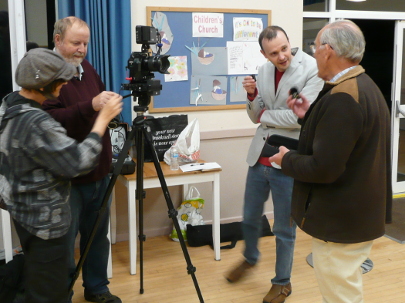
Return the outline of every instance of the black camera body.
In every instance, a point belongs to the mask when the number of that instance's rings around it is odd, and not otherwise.
[[[129,77],[130,83],[122,84],[121,88],[124,90],[131,90],[133,96],[138,98],[138,102],[140,106],[147,106],[150,102],[150,97],[152,96],[159,95],[162,88],[160,80],[154,79],[154,72],[156,71],[163,74],[169,74],[168,69],[170,65],[168,58],[171,55],[160,55],[161,47],[161,39],[160,34],[154,27],[148,26],[136,26],[136,40],[137,44],[142,44],[141,52],[133,52],[128,60],[127,68],[129,71]],[[150,44],[156,44],[158,51],[156,55],[152,55],[150,48]]]
[[[136,43],[139,44],[156,44],[158,41],[158,33],[156,29],[156,28],[148,26],[142,26],[138,25],[137,27],[136,25]]]

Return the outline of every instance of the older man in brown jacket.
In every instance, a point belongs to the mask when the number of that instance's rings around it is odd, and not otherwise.
[[[301,119],[302,128],[297,151],[289,151],[282,146],[279,153],[269,159],[281,165],[283,173],[295,178],[292,201],[292,217],[300,228],[313,237],[312,248],[315,273],[325,302],[337,302],[358,303],[363,302],[362,275],[360,266],[369,255],[373,240],[384,235],[385,222],[391,220],[391,208],[392,200],[390,150],[390,116],[386,102],[378,87],[359,64],[363,56],[365,45],[364,37],[360,29],[351,21],[343,20],[326,25],[318,34],[315,42],[316,48],[315,56],[319,70],[318,75],[327,82],[315,102],[311,106],[302,94],[299,99],[290,100],[288,105]]]

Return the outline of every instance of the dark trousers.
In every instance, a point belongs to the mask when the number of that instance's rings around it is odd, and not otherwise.
[[[25,303],[66,303],[68,299],[68,287],[69,283],[68,262],[68,255],[69,247],[66,235],[55,239],[44,240],[30,233],[14,220],[15,227],[20,240],[25,258],[23,276],[25,291]]]
[[[70,258],[69,256],[70,278],[75,273],[76,267],[74,255],[75,247],[75,238],[80,231],[80,250],[83,254],[95,223],[97,219],[110,178],[107,176],[101,180],[85,184],[76,184],[72,185],[69,201],[72,215],[72,220],[70,228],[67,234],[70,245],[69,250]],[[110,243],[107,236],[109,224],[109,215],[111,200],[111,196],[108,202],[108,206],[100,221],[82,268],[82,273],[83,285],[87,294],[102,294],[109,290],[108,286],[107,269],[110,247]]]

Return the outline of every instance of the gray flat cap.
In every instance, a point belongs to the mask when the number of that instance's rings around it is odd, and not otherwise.
[[[60,79],[68,81],[72,78],[77,71],[76,67],[71,64],[66,62],[62,56],[51,50],[43,48],[35,48],[25,53],[25,54],[18,64],[15,75],[16,83],[23,88],[30,89],[37,89],[42,88],[51,83],[55,80]]]

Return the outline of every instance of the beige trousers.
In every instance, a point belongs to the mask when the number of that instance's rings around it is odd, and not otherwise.
[[[323,299],[323,303],[360,303],[364,302],[363,297],[363,291],[362,272],[361,265],[368,257],[370,253],[373,241],[350,244],[327,242],[312,237],[312,253],[315,273]]]

